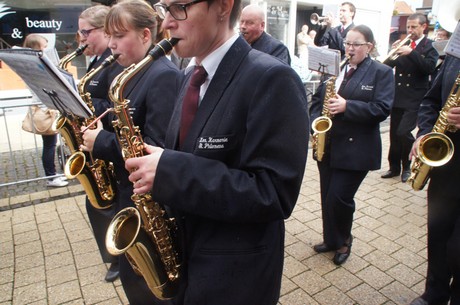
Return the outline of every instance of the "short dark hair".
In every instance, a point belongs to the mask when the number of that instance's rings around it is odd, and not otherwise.
[[[426,24],[427,22],[427,17],[424,15],[420,13],[415,13],[411,15],[408,18],[408,20],[415,20],[417,19],[421,25]]]
[[[353,15],[352,19],[354,19],[354,18],[356,14],[356,8],[354,4],[350,2],[343,2],[341,5],[341,6],[348,5],[349,7],[351,13],[352,11]]]
[[[234,28],[236,25],[241,13],[242,8],[241,5],[241,0],[234,0],[234,4],[230,15],[230,28]]]

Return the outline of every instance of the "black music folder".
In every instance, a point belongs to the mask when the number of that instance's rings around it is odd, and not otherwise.
[[[84,118],[88,118],[92,113],[86,104],[81,98],[78,93],[75,86],[75,82],[71,74],[56,67],[47,57],[43,55],[43,52],[24,48],[16,48],[10,49],[0,50],[0,60],[3,61],[21,77],[31,90],[39,99],[43,103],[50,108],[59,110],[62,114],[72,114]]]

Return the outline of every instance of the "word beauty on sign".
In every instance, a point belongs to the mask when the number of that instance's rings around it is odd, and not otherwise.
[[[62,21],[54,20],[32,20],[27,17],[26,18],[26,26],[29,28],[38,28],[42,29],[47,28],[53,28],[57,30],[55,31],[59,31],[62,25]]]

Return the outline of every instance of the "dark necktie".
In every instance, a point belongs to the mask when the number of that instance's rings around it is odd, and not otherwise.
[[[187,134],[190,126],[193,120],[198,107],[200,89],[201,85],[205,82],[207,75],[206,70],[201,66],[195,66],[187,91],[184,97],[182,109],[179,143],[181,146]]]
[[[416,45],[415,41],[411,41],[410,47],[413,49],[417,48],[416,47]]]
[[[342,91],[345,87],[352,75],[355,71],[357,69],[353,68],[350,68],[345,74],[345,75],[339,89],[339,91]]]
[[[340,33],[343,33],[344,29],[344,26],[341,26],[340,31]]]

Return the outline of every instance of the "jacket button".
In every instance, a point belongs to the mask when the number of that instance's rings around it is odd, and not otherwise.
[[[402,75],[404,74],[399,74],[400,77],[404,76]]]
[[[410,85],[411,84],[406,84],[406,87],[409,87]]]
[[[398,86],[401,86],[401,83],[398,83]]]
[[[406,75],[409,77],[411,77],[411,74]]]
[[[355,140],[353,138],[349,138],[348,140],[349,142],[353,142]]]

